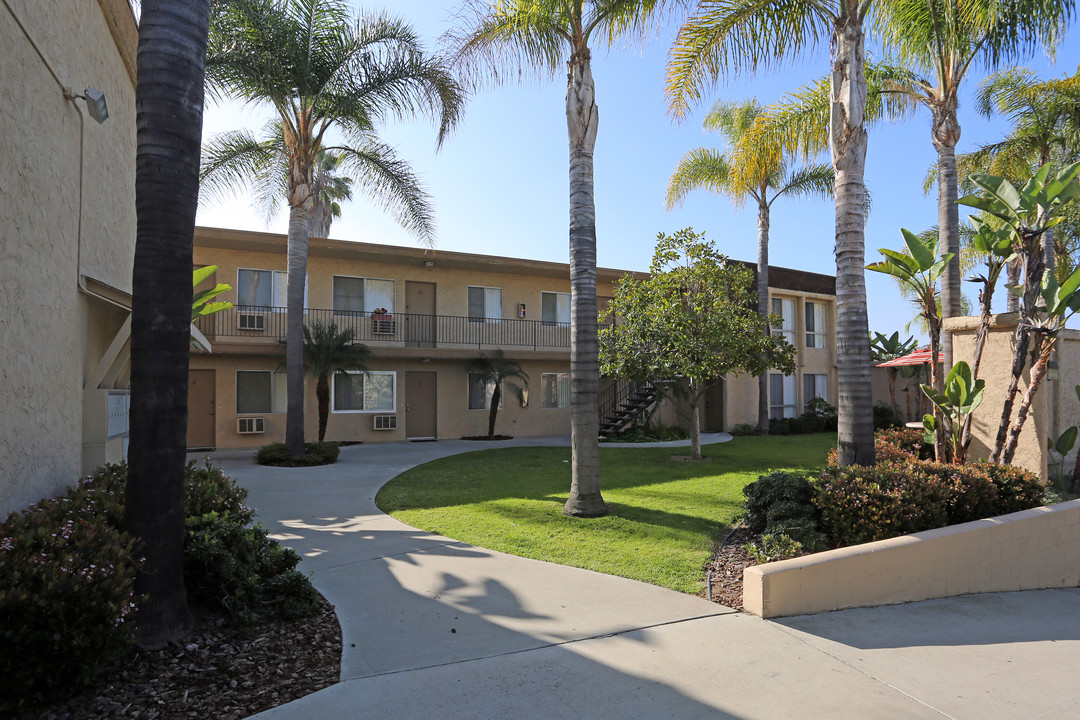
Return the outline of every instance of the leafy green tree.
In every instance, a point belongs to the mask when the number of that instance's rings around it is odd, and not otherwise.
[[[569,243],[571,286],[571,388],[572,484],[564,512],[570,516],[595,517],[607,514],[599,483],[599,416],[598,403],[599,375],[597,355],[596,244],[593,155],[598,128],[598,111],[591,65],[592,48],[598,43],[610,47],[629,37],[643,37],[651,30],[650,23],[684,0],[504,0],[493,4],[484,0],[469,0],[460,14],[464,23],[447,36],[455,59],[464,74],[478,83],[530,76],[554,77],[567,72],[566,114],[569,146]]]
[[[506,358],[502,349],[498,349],[491,358],[484,353],[470,365],[470,372],[479,375],[479,380],[484,386],[491,385],[492,391],[489,402],[488,439],[494,439],[496,420],[502,399],[504,387],[516,387],[515,380],[527,385],[529,377],[518,362]]]
[[[183,577],[183,559],[188,365],[192,303],[191,274],[193,237],[198,199],[199,147],[202,132],[204,67],[210,0],[143,0],[137,53],[136,124],[136,186],[137,234],[132,277],[130,438],[124,526],[138,541],[144,561],[136,572],[135,593],[148,596],[140,605],[136,618],[138,638],[146,646],[159,646],[183,636],[192,625]]]
[[[324,151],[317,157],[314,183],[312,207],[309,219],[309,236],[320,237],[328,237],[332,222],[341,217],[340,201],[352,200],[352,178],[336,174],[342,158],[336,154]]]
[[[638,280],[626,275],[616,285],[614,296],[602,318],[614,321],[600,333],[601,369],[605,375],[675,385],[688,400],[691,413],[691,458],[701,459],[700,429],[700,405],[708,387],[728,373],[747,373],[757,377],[773,368],[790,375],[794,370],[794,348],[783,338],[765,333],[769,318],[756,313],[751,272],[745,267],[728,262],[704,236],[688,228],[669,236],[659,233],[648,279]]]
[[[682,157],[669,181],[666,196],[668,210],[681,204],[686,195],[695,190],[704,189],[729,197],[734,205],[740,206],[749,199],[757,204],[758,218],[757,287],[758,311],[763,317],[769,315],[768,278],[768,257],[771,205],[783,195],[827,198],[831,196],[834,179],[832,169],[829,165],[812,164],[796,169],[789,169],[790,161],[779,149],[757,145],[744,149],[741,144],[762,117],[762,109],[755,99],[737,103],[720,100],[704,120],[704,129],[717,131],[724,139],[728,151],[723,153],[707,148],[695,148]],[[762,373],[759,378],[758,399],[758,431],[767,432],[769,425],[768,374]],[[767,157],[747,157],[747,153],[763,154]],[[743,166],[753,164],[753,170]]]
[[[938,368],[938,360],[941,344],[941,322],[937,300],[937,283],[952,257],[951,253],[945,253],[938,257],[938,243],[936,237],[925,241],[906,229],[901,229],[908,252],[904,253],[883,248],[878,250],[887,260],[869,264],[865,269],[890,275],[898,279],[918,298],[922,315],[927,322],[930,341],[930,386],[940,391],[941,379]],[[947,454],[940,431],[935,434],[935,450],[937,461],[943,462]]]
[[[959,141],[961,129],[957,113],[959,91],[970,70],[977,64],[993,68],[1031,53],[1041,45],[1052,49],[1072,15],[1073,1],[1067,0],[1047,3],[1040,0],[1018,0],[1006,3],[995,0],[889,0],[875,5],[875,23],[887,48],[891,49],[905,66],[921,71],[924,75],[913,75],[908,82],[896,82],[891,90],[908,95],[931,112],[931,139],[937,152],[939,245],[952,259],[942,279],[942,318],[961,315],[960,225],[957,205],[958,189],[955,145]],[[943,337],[946,372],[952,365],[951,333]]]
[[[918,344],[915,338],[910,336],[904,340],[900,340],[900,331],[895,331],[891,336],[885,336],[881,333],[874,333],[871,339],[871,349],[874,362],[880,363],[899,358],[910,353],[916,349]],[[895,385],[899,369],[898,367],[887,367],[887,373],[890,397],[890,404],[893,408],[897,408],[895,393]]]
[[[1076,180],[1080,170],[1078,161],[1050,178],[1048,165],[1044,165],[1033,178],[1018,189],[1005,178],[988,175],[972,175],[971,179],[981,192],[960,199],[958,203],[974,207],[1004,222],[1008,229],[1009,249],[1000,252],[1015,252],[1024,270],[1023,283],[1013,290],[1021,295],[1020,316],[1015,333],[1013,364],[991,460],[1005,464],[1011,463],[1031,403],[1045,376],[1056,339],[1068,318],[1080,308],[1080,268],[1060,285],[1052,273],[1046,273],[1040,237],[1049,229],[1060,223],[1063,211],[1080,199],[1080,185]],[[1031,360],[1028,385],[1014,421],[1012,417],[1013,407],[1029,352]]]
[[[335,322],[327,323],[316,321],[304,327],[304,354],[305,368],[316,380],[316,396],[318,403],[318,442],[324,442],[330,404],[330,378],[338,372],[357,371],[367,371],[366,363],[372,353],[365,345],[357,343],[355,330],[351,328],[339,329]]]
[[[392,148],[379,140],[378,125],[387,120],[430,114],[438,122],[438,146],[455,126],[464,105],[463,93],[439,58],[426,55],[415,33],[403,22],[381,15],[353,16],[344,0],[218,0],[212,20],[206,68],[208,84],[215,97],[233,97],[252,105],[269,106],[276,114],[259,139],[247,129],[224,133],[207,142],[202,180],[209,196],[223,196],[252,184],[263,201],[287,200],[289,210],[286,354],[288,403],[285,441],[293,458],[304,454],[303,306],[310,214],[316,194],[317,159],[324,150],[336,154],[342,174],[354,179],[361,190],[377,203],[389,209],[403,227],[430,245],[435,234],[428,199],[417,177]],[[342,137],[341,144],[330,144],[330,135]]]
[[[835,177],[837,288],[838,431],[839,465],[874,465],[871,370],[865,279],[865,180],[867,86],[865,51],[865,17],[874,0],[818,0],[814,2],[783,2],[779,0],[702,0],[678,33],[668,64],[667,92],[671,114],[681,116],[722,78],[773,68],[801,57],[827,40],[832,54],[827,108],[829,145]]]

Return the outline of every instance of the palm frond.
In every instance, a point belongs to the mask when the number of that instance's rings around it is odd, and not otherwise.
[[[715,150],[706,148],[697,148],[686,153],[679,162],[668,183],[666,193],[666,206],[668,210],[681,205],[687,195],[694,190],[707,190],[720,195],[727,195],[736,207],[745,202],[746,187],[734,187],[730,184],[731,170],[728,160],[723,154]]]
[[[200,174],[200,202],[219,202],[247,188],[253,189],[257,194],[272,193],[281,201],[286,194],[280,183],[280,174],[277,169],[286,167],[283,149],[273,137],[259,140],[247,129],[216,134],[204,143]]]
[[[788,176],[784,184],[776,189],[776,197],[787,195],[794,197],[805,197],[826,200],[832,198],[835,181],[835,174],[833,168],[830,164],[813,164],[797,169]]]

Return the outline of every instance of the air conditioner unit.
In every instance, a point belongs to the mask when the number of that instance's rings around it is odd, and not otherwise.
[[[396,321],[391,319],[372,319],[372,335],[392,335],[396,334]]]
[[[393,430],[397,428],[396,415],[373,415],[373,430]]]
[[[259,331],[265,331],[265,316],[261,314],[251,313],[238,313],[238,327],[240,330]]]
[[[240,434],[261,434],[265,432],[265,418],[261,417],[242,417],[238,419],[238,427],[237,432]]]

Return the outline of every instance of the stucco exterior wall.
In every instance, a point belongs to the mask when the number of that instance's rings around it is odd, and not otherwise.
[[[81,472],[83,379],[96,360],[85,340],[84,326],[108,326],[107,318],[98,323],[93,316],[106,311],[98,300],[78,290],[82,274],[122,291],[129,291],[135,232],[134,185],[134,81],[125,57],[134,57],[134,20],[124,0],[9,0],[10,7],[0,6],[0,128],[0,301],[6,309],[0,317],[0,390],[6,401],[0,420],[0,513],[18,509],[73,482]],[[111,118],[100,126],[86,114],[85,102],[65,100],[60,84],[82,93],[88,85],[106,92]]]

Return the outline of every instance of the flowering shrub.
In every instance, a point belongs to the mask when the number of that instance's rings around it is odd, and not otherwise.
[[[27,703],[45,701],[90,684],[109,662],[123,655],[132,639],[133,623],[129,622],[137,601],[133,592],[135,568],[132,538],[111,523],[117,507],[83,482],[63,497],[41,501],[20,513],[12,513],[0,527],[0,677],[4,678],[4,692],[0,693],[0,708],[14,708]]]

